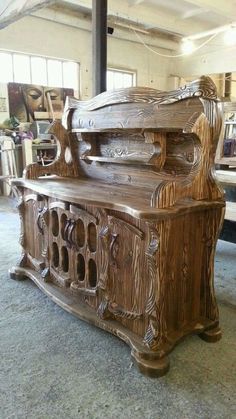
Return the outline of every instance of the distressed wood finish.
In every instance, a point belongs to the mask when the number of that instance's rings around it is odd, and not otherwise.
[[[34,165],[28,166],[23,179],[14,180],[14,187],[18,195],[18,205],[21,221],[21,242],[23,253],[18,265],[9,272],[13,278],[29,277],[54,301],[70,312],[118,336],[130,345],[132,357],[142,372],[152,376],[160,376],[168,372],[169,364],[167,355],[184,336],[193,332],[209,342],[217,341],[220,337],[218,310],[213,288],[213,273],[215,248],[224,215],[223,192],[214,177],[214,156],[221,127],[221,115],[214,85],[209,78],[203,78],[179,90],[166,93],[144,88],[122,89],[111,93],[106,92],[84,103],[71,99],[67,102],[63,120],[64,128],[58,122],[51,128],[59,143],[58,154],[55,162],[45,167]]]

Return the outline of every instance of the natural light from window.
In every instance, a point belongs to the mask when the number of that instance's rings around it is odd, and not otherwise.
[[[18,83],[29,83],[31,82],[30,71],[30,57],[26,55],[18,54],[13,54],[13,73],[14,81]]]
[[[43,85],[47,85],[47,64],[45,59],[40,57],[31,57],[31,65],[32,83],[34,84]]]
[[[108,69],[107,74],[107,90],[113,90],[119,88],[121,88],[132,87],[136,85],[136,74],[137,73],[128,71],[115,69]]]
[[[0,83],[14,82],[40,85],[52,87],[59,87],[72,88],[77,92],[79,92],[79,64],[75,62],[63,60],[59,60],[31,55],[10,52],[0,51]]]

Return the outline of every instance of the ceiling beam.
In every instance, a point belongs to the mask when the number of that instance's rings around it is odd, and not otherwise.
[[[195,16],[198,16],[204,13],[208,13],[209,11],[209,9],[203,8],[193,8],[195,9],[190,9],[184,13],[182,15],[182,19],[187,19],[191,18]]]
[[[61,8],[54,9],[54,7],[52,8],[42,9],[31,14],[32,17],[38,18],[50,21],[56,23],[83,30],[91,32],[92,30],[91,15],[90,17],[84,18],[82,14],[78,14],[68,15],[65,13],[65,9]],[[170,39],[166,39],[161,37],[157,37],[141,34],[142,40],[148,45],[154,48],[162,48],[170,51],[178,49],[179,45],[178,43]],[[109,39],[114,38],[123,39],[132,42],[141,44],[137,38],[134,32],[122,26],[114,24],[114,21],[108,19],[108,26],[114,27],[114,31],[112,35],[109,35]]]
[[[209,25],[205,22],[200,22],[190,21],[179,16],[173,13],[172,14],[165,12],[157,7],[156,8],[152,5],[147,4],[144,2],[135,5],[135,7],[130,7],[129,0],[108,0],[108,16],[113,16],[114,18],[127,20],[134,24],[142,24],[149,28],[154,28],[180,35],[181,36],[185,36],[209,29]],[[63,0],[63,4],[76,5],[85,8],[92,8],[92,4],[91,0]]]
[[[129,6],[135,6],[144,2],[144,0],[128,0]]]
[[[215,1],[209,0],[187,0],[187,2],[198,7],[207,9],[210,11],[220,15],[226,17],[231,21],[232,21],[236,20],[236,11],[235,2],[230,1],[214,0]]]
[[[55,3],[55,0],[2,0],[0,7],[0,29],[5,27],[16,21],[24,16],[41,8]]]

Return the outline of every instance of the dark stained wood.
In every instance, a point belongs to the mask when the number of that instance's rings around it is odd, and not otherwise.
[[[14,180],[14,189],[18,197],[18,206],[21,222],[20,240],[23,250],[19,264],[9,272],[13,278],[28,276],[54,301],[68,311],[120,337],[131,347],[131,355],[141,372],[151,376],[162,376],[169,370],[168,354],[184,336],[193,333],[210,342],[220,339],[219,316],[213,285],[215,247],[224,216],[225,205],[222,190],[215,180],[214,167],[214,157],[221,126],[221,114],[214,85],[210,79],[204,77],[184,88],[173,92],[165,93],[147,89],[124,89],[111,93],[105,93],[85,103],[72,100],[65,110],[63,127],[57,123],[52,129],[60,145],[56,161],[46,167],[32,165],[27,168],[23,179]]]

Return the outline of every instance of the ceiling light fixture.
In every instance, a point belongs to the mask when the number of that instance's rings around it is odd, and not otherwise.
[[[181,48],[182,52],[187,55],[192,53],[194,49],[194,43],[188,38],[184,38],[182,41]]]
[[[227,46],[228,45],[235,45],[236,43],[236,26],[232,26],[225,32],[224,36],[224,40]]]
[[[214,39],[216,35],[220,33],[224,33],[224,40],[227,45],[235,45],[236,43],[236,24],[235,22],[228,25],[226,25],[219,27],[206,31],[196,34],[190,35],[187,37],[182,38],[181,49],[184,55],[190,54],[201,47],[205,45],[213,39]],[[207,37],[209,37],[209,39],[199,46],[195,47],[192,41],[201,39]]]
[[[187,36],[189,37],[184,38],[182,39],[187,39],[192,41],[200,39],[211,36],[212,35],[225,32],[231,29],[236,27],[236,22],[233,22],[233,23],[215,28],[207,31],[202,32],[195,34]]]

